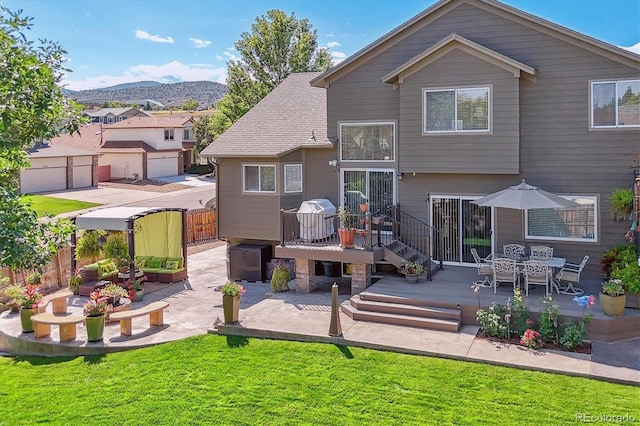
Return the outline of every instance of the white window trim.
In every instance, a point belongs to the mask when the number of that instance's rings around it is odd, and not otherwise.
[[[164,128],[163,130],[164,140],[167,141],[171,141],[175,140],[175,129],[171,128]],[[165,137],[167,136],[167,132],[169,132],[169,138]]]
[[[468,134],[466,133],[476,134],[481,133],[488,134],[492,133],[492,104],[493,97],[492,92],[492,85],[488,85],[486,86],[466,86],[446,87],[424,88],[422,90],[422,122],[423,126],[422,131],[422,135],[429,135],[438,134],[442,135],[447,134]],[[488,128],[480,130],[458,130],[436,131],[428,131],[426,123],[426,94],[429,92],[435,92],[454,91],[455,93],[454,109],[456,124],[457,128],[457,90],[473,90],[481,90],[486,89],[488,92]]]
[[[397,156],[397,137],[396,122],[394,121],[344,121],[338,123],[338,133],[340,140],[339,153],[340,161],[359,163],[394,163]],[[367,126],[369,125],[392,125],[393,142],[393,159],[389,159],[359,160],[343,159],[342,154],[342,126]]]
[[[244,193],[257,194],[273,194],[277,192],[277,170],[276,165],[272,164],[248,163],[242,165],[242,189]],[[262,167],[269,167],[274,169],[274,191],[258,190],[247,190],[245,186],[246,181],[245,178],[245,171],[247,166],[252,167],[259,167],[259,169]],[[258,178],[258,182],[260,185],[260,175]],[[259,175],[261,170],[258,170]]]
[[[619,83],[624,82],[633,82],[637,81],[640,82],[640,79],[622,79],[620,80],[613,80],[591,81],[589,83],[589,103],[590,129],[615,129],[636,128],[640,127],[640,124],[624,125],[618,125],[618,91]],[[615,84],[615,92],[614,97],[616,105],[615,106],[615,125],[598,126],[594,126],[593,119],[594,121],[593,96],[593,89],[595,84],[606,84],[611,83]]]
[[[528,210],[523,211],[525,215],[524,220],[524,233],[525,241],[560,241],[571,242],[594,243],[599,243],[599,200],[597,195],[584,195],[582,194],[566,195],[557,194],[560,196],[567,199],[573,199],[580,198],[593,200],[594,210],[594,239],[580,238],[548,237],[546,236],[528,236]]]
[[[287,193],[299,193],[303,192],[304,183],[303,182],[303,173],[302,164],[285,164],[283,168],[283,172],[284,192]],[[298,168],[300,171],[300,190],[288,190],[287,187],[287,168]]]

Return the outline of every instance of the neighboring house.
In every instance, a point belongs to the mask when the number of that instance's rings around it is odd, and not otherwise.
[[[100,181],[125,178],[142,179],[182,174],[194,162],[193,149],[195,142],[193,135],[193,118],[183,116],[146,117],[141,116],[108,125],[92,124],[81,129],[81,135],[64,134],[51,140],[52,146],[62,146],[89,149],[99,154]]]
[[[98,182],[98,154],[90,150],[65,147],[52,146],[44,143],[40,143],[28,151],[30,166],[20,172],[20,189],[22,193],[34,193],[59,190],[83,188],[97,186]]]
[[[372,213],[390,214],[394,205],[437,229],[445,247],[434,250],[434,258],[455,265],[472,265],[471,247],[483,252],[499,252],[505,243],[547,244],[555,247],[555,254],[577,264],[585,254],[592,256],[586,271],[592,277],[599,276],[598,260],[606,249],[623,243],[629,224],[612,221],[608,199],[613,189],[633,186],[633,159],[640,159],[640,56],[584,35],[493,0],[442,0],[319,76],[311,78],[311,88],[302,88],[309,74],[292,75],[201,153],[217,162],[219,235],[233,242],[268,242],[276,246],[282,237],[278,210],[296,207],[302,199],[325,198],[340,206],[348,191],[362,191],[368,198]],[[474,206],[470,201],[519,183],[521,179],[554,193],[576,200],[582,207],[564,211],[544,210],[528,212]],[[303,251],[276,249],[276,254],[304,259]],[[309,146],[307,138],[315,130],[316,143]],[[299,191],[286,191],[288,185],[302,185]],[[293,183],[298,174],[303,181]]]
[[[130,107],[123,107],[121,108],[103,108],[96,111],[84,111],[83,115],[88,116],[92,123],[99,123],[108,124],[117,122],[140,116],[150,116],[146,113],[136,108]]]

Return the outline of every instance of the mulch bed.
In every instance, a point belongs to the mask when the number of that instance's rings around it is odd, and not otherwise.
[[[101,182],[99,186],[134,190],[138,190],[163,193],[176,191],[190,188],[190,186],[177,183],[164,182],[151,179],[142,179],[138,180],[130,179],[123,179],[109,182]]]
[[[551,343],[544,343],[541,349],[547,349],[559,351],[568,352],[587,354],[591,354],[591,342],[583,342],[582,344],[570,350],[562,346]],[[485,340],[498,343],[516,345],[520,346],[520,337],[512,337],[508,339],[504,339],[495,337],[486,336],[481,328],[476,335],[477,339]]]

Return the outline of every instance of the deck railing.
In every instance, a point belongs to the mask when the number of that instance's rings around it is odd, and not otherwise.
[[[298,245],[322,247],[339,245],[338,229],[343,226],[335,213],[301,213],[294,209],[281,210],[281,232],[280,245],[285,246],[291,246]],[[354,243],[354,249],[372,250],[372,236],[370,223],[370,213],[359,214],[347,214],[346,222],[348,226],[356,228],[356,237]]]

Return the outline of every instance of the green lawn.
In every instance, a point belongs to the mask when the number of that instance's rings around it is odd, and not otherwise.
[[[37,213],[39,218],[47,215],[51,215],[55,216],[59,214],[88,208],[100,205],[95,203],[85,202],[40,195],[26,195],[25,198],[30,202],[31,206]]]
[[[635,415],[640,420],[640,388],[574,377],[458,361],[322,344],[289,342],[206,335],[148,348],[100,356],[50,359],[37,357],[0,358],[0,425],[45,423],[66,425],[87,424],[99,425],[286,424],[333,425],[515,424],[575,424],[576,414],[605,415]]]

